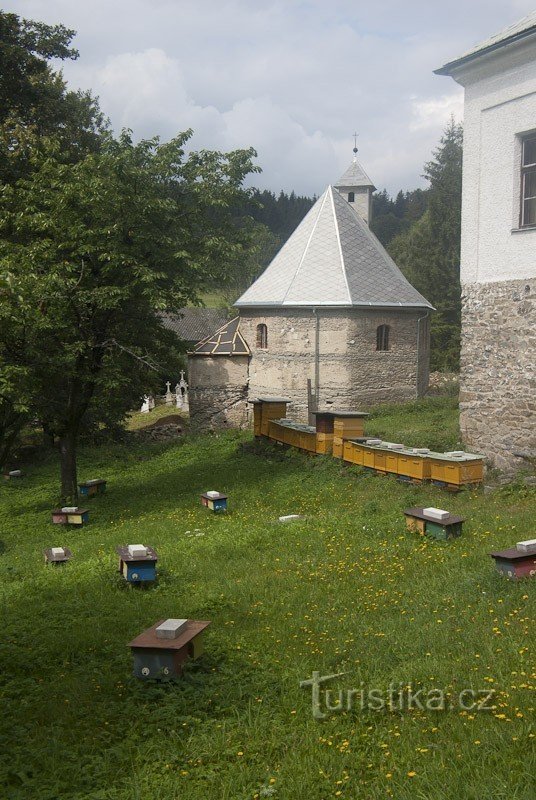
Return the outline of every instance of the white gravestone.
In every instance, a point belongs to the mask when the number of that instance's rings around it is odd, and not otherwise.
[[[143,403],[141,409],[140,408],[141,413],[149,413],[150,409],[150,407],[149,403],[150,399],[149,396],[145,395],[143,401]]]

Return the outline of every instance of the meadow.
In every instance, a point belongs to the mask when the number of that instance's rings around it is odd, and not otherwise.
[[[254,442],[250,432],[232,431],[149,445],[137,439],[81,449],[78,477],[108,479],[108,493],[89,501],[90,523],[79,530],[51,526],[50,512],[58,496],[58,466],[54,453],[43,454],[25,466],[25,478],[0,485],[0,703],[0,797],[4,800],[241,800],[270,797],[280,800],[351,798],[410,800],[532,800],[536,796],[534,615],[535,581],[511,582],[496,573],[489,552],[535,536],[536,490],[520,482],[452,495],[432,486],[405,485],[338,461]],[[134,680],[128,642],[143,629],[168,616],[210,620],[203,657],[189,663],[180,682],[154,683]],[[459,439],[455,398],[436,397],[403,406],[378,409],[367,422],[367,433],[414,445],[454,448]],[[461,537],[445,544],[407,531],[402,510],[413,505],[443,507],[467,517]],[[151,588],[130,587],[119,577],[114,546],[134,542],[154,546],[159,554],[159,581]],[[445,708],[411,708],[395,703],[376,709],[355,699],[352,709],[336,711],[339,690],[356,689],[384,696],[392,685],[400,692],[437,690],[447,700]],[[328,710],[321,687],[322,720],[313,718],[311,689],[299,685],[314,673],[339,676],[326,683],[334,710]],[[209,488],[229,493],[229,513],[215,516],[200,505],[199,494]],[[65,567],[45,567],[41,550],[50,545],[70,546],[75,556]],[[459,698],[463,689],[490,695],[483,710],[462,707]],[[284,514],[302,514],[305,519],[283,525],[277,519]],[[144,424],[136,415],[132,428]]]

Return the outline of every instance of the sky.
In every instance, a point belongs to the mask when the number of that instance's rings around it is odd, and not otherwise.
[[[375,0],[186,0],[8,0],[2,8],[29,19],[62,24],[77,31],[74,44],[80,52],[79,60],[60,64],[70,88],[92,89],[114,129],[132,128],[136,139],[158,135],[165,140],[188,128],[193,128],[192,149],[230,150],[254,146],[262,172],[251,181],[259,188],[319,196],[329,183],[335,183],[353,158],[353,132],[357,132],[358,157],[374,184],[393,193],[426,185],[421,175],[451,115],[463,121],[463,91],[451,78],[434,75],[432,71],[535,9],[533,0]]]

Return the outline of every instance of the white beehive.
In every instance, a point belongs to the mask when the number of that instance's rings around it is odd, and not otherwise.
[[[436,520],[442,521],[450,516],[450,512],[445,510],[440,509],[433,507],[423,508],[423,514]]]
[[[161,623],[156,629],[156,637],[162,639],[176,639],[186,626],[188,621],[187,619],[176,619],[170,618]]]
[[[53,558],[59,557],[63,557],[65,556],[65,552],[64,548],[60,547],[52,547],[50,551]]]

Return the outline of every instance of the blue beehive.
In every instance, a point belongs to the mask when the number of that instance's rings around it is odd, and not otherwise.
[[[139,583],[152,582],[156,580],[156,564],[158,559],[156,551],[153,548],[142,545],[129,545],[117,547],[116,551],[119,556],[119,571],[129,583]]]

